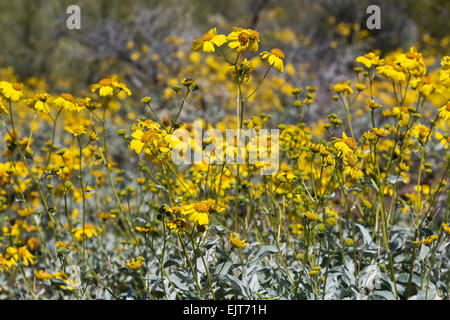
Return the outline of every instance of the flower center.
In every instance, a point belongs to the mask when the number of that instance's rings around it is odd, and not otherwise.
[[[112,82],[110,78],[104,78],[100,80],[99,83],[102,86],[110,86]]]
[[[343,139],[345,144],[353,150],[357,149],[356,148],[356,142],[352,139],[354,138],[345,138]]]
[[[207,203],[202,202],[198,202],[194,204],[194,209],[199,212],[204,213],[210,212],[209,211],[210,207],[209,206]]]
[[[201,39],[204,41],[209,41],[214,37],[213,35],[209,33],[205,33],[202,37]]]
[[[11,84],[13,85],[12,86],[14,90],[19,91],[21,90],[22,86],[20,83],[15,82]]]
[[[243,45],[247,44],[249,40],[249,34],[245,32],[241,32],[238,37],[239,42]]]
[[[62,93],[61,96],[63,98],[66,100],[73,102],[74,101],[74,97],[71,94],[67,93]]]
[[[277,48],[275,48],[271,50],[271,53],[278,57],[278,58],[283,59],[285,58],[283,57],[285,57],[283,52],[279,49]]]

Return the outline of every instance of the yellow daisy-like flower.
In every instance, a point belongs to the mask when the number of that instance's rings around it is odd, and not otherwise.
[[[403,72],[401,67],[392,63],[389,64],[377,67],[376,70],[380,75],[388,78],[395,81],[405,81],[406,79],[405,73]]]
[[[255,30],[249,29],[238,28],[234,27],[232,32],[226,37],[229,42],[228,45],[231,49],[235,49],[239,53],[243,53],[249,48],[249,52],[257,52],[259,47],[258,48],[259,36],[259,32]]]
[[[47,272],[43,270],[35,270],[34,274],[37,279],[44,281],[55,278],[54,277],[54,276]]]
[[[24,246],[17,248],[11,247],[7,248],[5,258],[8,259],[12,259],[16,262],[18,262],[20,257],[21,258],[22,258],[24,265],[27,266],[30,264],[34,264],[33,260],[34,256],[29,252],[26,246]]]
[[[283,71],[283,61],[285,57],[284,53],[279,49],[278,48],[274,48],[269,52],[265,51],[261,53],[262,59],[264,59],[268,61],[269,65],[272,65],[278,72],[282,73]]]
[[[439,117],[444,120],[449,120],[450,118],[450,102],[448,102],[448,103],[440,108],[439,109]]]
[[[59,97],[54,100],[54,104],[58,107],[68,111],[75,111],[80,112],[83,108],[83,107],[76,104],[75,99],[71,94],[67,93],[62,93]]]
[[[94,84],[90,86],[92,93],[99,89],[99,95],[103,97],[116,96],[120,91],[124,91],[129,97],[131,94],[131,92],[124,83],[121,83],[117,81],[113,78],[103,78],[96,84]]]
[[[81,135],[82,134],[86,133],[87,128],[86,127],[84,124],[80,123],[73,123],[75,124],[70,124],[72,125],[65,126],[65,130],[72,134],[72,135],[76,137]]]
[[[0,272],[7,271],[15,264],[15,260],[12,258],[5,258],[0,252]]]
[[[356,58],[356,62],[358,62],[364,64],[365,67],[369,69],[370,68],[373,66],[382,65],[383,61],[382,59],[379,59],[379,56],[372,52],[370,52],[363,56],[360,56]]]
[[[442,226],[445,232],[450,235],[450,226],[449,226],[445,223],[443,223]]]
[[[99,212],[97,213],[100,219],[105,220],[111,220],[117,217],[116,216],[115,214],[114,214],[102,212]]]
[[[4,81],[0,81],[0,92],[5,99],[12,102],[18,102],[23,96],[23,94],[22,89],[23,85],[17,82],[11,83]]]
[[[213,201],[207,200],[205,201],[197,202],[187,205],[183,206],[182,214],[187,215],[188,220],[194,223],[198,223],[200,225],[209,225],[209,217],[210,213],[220,212],[224,210],[224,209],[216,205]]]
[[[74,235],[77,240],[77,241],[82,242],[87,238],[91,238],[94,236],[98,237],[98,232],[101,232],[102,230],[101,228],[94,226],[91,224],[86,224],[84,227],[84,232],[83,230],[83,226],[79,227],[80,228],[75,228],[71,230],[74,234]]]
[[[168,220],[165,222],[167,227],[172,230],[173,230],[174,228],[177,233],[181,233],[185,231],[185,230],[189,228],[189,223],[183,218],[178,218],[178,217],[171,220]]]
[[[395,63],[400,66],[405,73],[413,76],[420,77],[426,74],[426,66],[423,58],[421,53],[419,53],[415,47],[411,47],[407,53],[401,54],[397,56],[394,62]]]
[[[137,232],[142,233],[156,232],[157,228],[156,227],[142,226],[136,226],[135,229]]]
[[[225,35],[218,35],[215,27],[214,27],[204,34],[201,39],[194,40],[193,44],[192,45],[192,50],[195,51],[203,50],[203,51],[208,53],[215,52],[215,46],[219,47],[223,45],[223,44],[227,42],[227,39]]]
[[[248,245],[248,243],[246,243],[246,239],[242,239],[242,240],[239,239],[239,235],[236,233],[235,232],[234,236],[232,232],[229,237],[229,240],[231,244],[235,247],[239,248],[244,247]]]
[[[350,86],[351,82],[349,81],[344,82],[338,83],[333,86],[334,91],[337,93],[341,93],[349,95],[354,93],[351,87]]]
[[[126,260],[125,264],[129,269],[134,270],[139,270],[142,266],[145,260],[142,256],[140,256],[136,258],[136,261],[133,257],[131,261],[131,262],[128,260]]]
[[[317,220],[322,221],[322,220],[318,214],[314,212],[308,211],[307,210],[304,214],[304,216],[308,219],[313,221]]]
[[[379,137],[383,137],[389,134],[389,131],[382,128],[373,128],[373,132]]]
[[[334,146],[337,150],[341,151],[344,155],[351,154],[356,150],[356,143],[354,139],[350,137],[347,137],[347,136],[344,131],[342,134],[342,139],[337,138],[333,138],[336,140],[334,144]]]
[[[29,105],[29,106],[35,110],[48,114],[50,110],[49,102],[50,98],[50,95],[46,93],[39,93],[34,96]]]
[[[151,129],[145,132],[140,129],[135,130],[132,135],[133,140],[130,143],[130,148],[138,154],[139,154],[143,151],[148,154],[151,154],[158,145],[158,143],[161,139],[156,130]]]

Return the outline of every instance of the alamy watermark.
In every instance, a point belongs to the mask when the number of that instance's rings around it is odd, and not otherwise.
[[[193,137],[188,129],[179,128],[172,133],[172,135],[182,141],[173,148],[171,152],[171,160],[176,164],[200,164],[204,163],[217,164],[248,164],[255,165],[259,168],[262,175],[270,175],[278,171],[279,165],[279,143],[280,129],[226,129],[225,136],[223,132],[216,129],[208,129],[203,132],[202,121],[194,121]]]

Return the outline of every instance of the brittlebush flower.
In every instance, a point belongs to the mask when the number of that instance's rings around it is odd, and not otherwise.
[[[244,53],[248,48],[250,52],[258,52],[259,32],[255,30],[249,29],[238,28],[234,27],[232,32],[226,37],[229,42],[228,45],[231,49],[235,49],[239,53]]]
[[[278,72],[282,73],[283,71],[283,61],[285,57],[284,53],[279,49],[278,48],[274,48],[269,52],[265,51],[261,53],[262,59],[264,59],[268,61],[269,65],[273,66]]]
[[[450,226],[449,226],[445,223],[443,223],[442,226],[445,232],[450,235]]]
[[[49,103],[50,99],[50,95],[46,93],[39,93],[34,96],[29,105],[29,106],[35,110],[40,111],[46,114],[48,114],[50,110],[50,106]]]
[[[449,120],[450,118],[450,102],[448,102],[448,103],[440,108],[439,109],[439,117],[444,120]]]
[[[142,266],[145,260],[142,256],[140,256],[136,258],[136,260],[133,258],[132,257],[131,262],[128,260],[126,260],[125,264],[129,269],[134,270],[139,270]]]
[[[18,248],[12,247],[7,248],[5,258],[8,259],[13,259],[16,263],[20,260],[18,259],[21,258],[25,266],[27,266],[30,264],[34,264],[33,260],[34,256],[29,252],[26,246],[23,246]]]
[[[306,211],[304,214],[305,218],[309,219],[310,220],[315,221],[317,220],[322,221],[322,220],[319,215],[315,212],[310,211]]]
[[[192,45],[192,50],[195,51],[203,50],[203,51],[208,53],[215,52],[215,46],[219,47],[223,45],[223,44],[227,42],[227,39],[225,35],[218,35],[216,29],[217,28],[213,28],[203,35],[201,39],[194,40],[193,44]]]
[[[59,97],[54,100],[54,104],[58,107],[68,111],[77,111],[77,112],[81,111],[84,107],[77,104],[76,105],[75,99],[71,94],[67,93],[62,93]]]
[[[174,230],[178,233],[182,233],[183,232],[189,228],[189,224],[184,218],[180,218],[178,217],[173,219],[165,221],[166,225],[169,229]],[[181,207],[180,210],[181,212]]]
[[[5,99],[6,100],[13,102],[18,102],[23,96],[22,88],[22,84],[16,82],[12,83],[11,83],[4,81],[0,81],[0,92]]]
[[[15,263],[14,259],[12,258],[5,258],[0,252],[0,272],[8,271]]]
[[[207,201],[196,202],[182,207],[182,214],[187,216],[188,220],[194,223],[198,223],[200,225],[209,225],[209,217],[211,213],[222,212],[224,209],[216,205],[214,201],[206,200]]]
[[[392,63],[377,67],[376,70],[380,75],[388,78],[395,81],[405,81],[406,79],[405,73],[403,72],[401,67]]]
[[[54,277],[54,276],[47,272],[43,270],[35,270],[34,274],[37,279],[44,281],[55,278]]]
[[[106,97],[113,96],[117,95],[120,91],[124,91],[129,97],[131,94],[131,92],[124,83],[121,83],[117,81],[113,78],[103,78],[96,84],[94,84],[90,87],[92,92],[94,92],[99,89],[99,95],[102,97]]]
[[[382,65],[383,61],[382,59],[379,59],[379,56],[372,52],[368,53],[363,56],[360,56],[356,58],[356,62],[360,62],[360,63],[364,64],[365,67],[369,69],[373,66]]]
[[[351,82],[349,81],[344,82],[338,83],[333,86],[333,90],[337,93],[342,93],[345,95],[349,95],[353,94],[353,91],[351,87],[350,86]]]
[[[347,137],[347,136],[344,131],[342,134],[342,139],[337,138],[333,138],[335,139],[334,147],[338,150],[341,151],[344,155],[351,154],[356,150],[356,143],[354,139],[350,137]]]
[[[229,240],[231,244],[235,247],[239,248],[244,247],[248,245],[248,243],[246,243],[246,239],[242,239],[242,240],[239,239],[239,235],[236,233],[235,232],[234,236],[232,232],[229,237]]]
[[[101,232],[102,230],[101,228],[94,226],[91,224],[87,224],[83,227],[83,226],[70,230],[74,233],[74,235],[77,240],[77,241],[82,242],[87,238],[91,238],[94,236],[98,237],[98,232]]]

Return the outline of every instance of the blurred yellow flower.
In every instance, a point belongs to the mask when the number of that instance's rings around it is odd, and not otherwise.
[[[278,48],[274,48],[269,52],[265,51],[261,53],[262,59],[264,59],[268,61],[269,65],[273,66],[278,72],[282,73],[283,71],[283,61],[285,57],[284,53],[279,49]]]
[[[227,39],[225,35],[218,35],[215,27],[214,27],[204,34],[201,39],[194,40],[192,47],[192,50],[195,51],[203,50],[203,51],[208,53],[215,52],[215,46],[219,47],[223,45],[223,44],[227,42]]]

